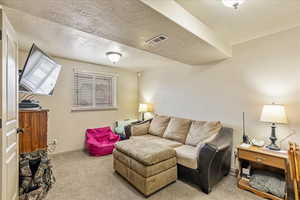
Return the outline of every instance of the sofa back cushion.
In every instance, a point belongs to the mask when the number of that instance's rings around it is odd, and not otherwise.
[[[163,136],[165,138],[177,141],[177,142],[184,143],[186,139],[190,126],[192,121],[187,119],[178,118],[172,117]]]
[[[193,121],[192,123],[186,139],[185,144],[189,145],[196,146],[200,143],[206,142],[210,140],[210,138],[214,138],[219,132],[222,127],[221,123],[218,121],[211,122],[201,121]]]
[[[150,125],[150,122],[145,122],[147,123],[136,124],[131,126],[131,136],[139,136],[148,134],[149,129]]]
[[[170,120],[170,118],[166,116],[156,115],[155,115],[152,120],[150,124],[149,130],[149,134],[162,137],[162,136],[164,132],[167,127]]]

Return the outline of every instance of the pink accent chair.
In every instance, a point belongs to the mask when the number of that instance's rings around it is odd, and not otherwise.
[[[86,138],[85,145],[87,150],[91,156],[101,156],[105,155],[112,154],[114,147],[115,143],[119,141],[121,137],[117,135],[113,132],[112,131],[110,127],[102,127],[104,128],[100,128],[88,129],[86,131]]]

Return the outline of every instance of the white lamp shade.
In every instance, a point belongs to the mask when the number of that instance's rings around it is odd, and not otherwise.
[[[245,0],[222,0],[223,4],[228,7],[234,8],[238,8],[238,6],[242,4],[242,2],[243,4]]]
[[[260,121],[266,122],[277,123],[281,123],[285,124],[288,123],[288,122],[284,106],[283,105],[279,105],[273,104],[271,105],[264,105],[261,116]]]
[[[137,111],[142,112],[148,112],[149,108],[148,110],[148,105],[146,104],[140,104],[139,106],[139,110]]]
[[[116,63],[119,62],[119,61],[121,57],[123,55],[117,52],[107,52],[106,55],[108,58],[112,63]]]

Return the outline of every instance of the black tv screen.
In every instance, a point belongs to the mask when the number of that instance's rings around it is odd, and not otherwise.
[[[52,95],[56,83],[61,69],[61,66],[58,64],[51,58],[47,55],[34,44],[33,44],[30,51],[28,56],[23,70],[20,76],[19,81],[19,87],[20,92],[32,94],[47,95]]]

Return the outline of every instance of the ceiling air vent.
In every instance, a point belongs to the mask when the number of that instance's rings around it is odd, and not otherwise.
[[[152,46],[156,45],[168,39],[169,38],[165,35],[161,34],[161,35],[156,36],[146,41],[146,44]]]

